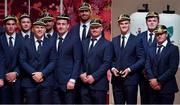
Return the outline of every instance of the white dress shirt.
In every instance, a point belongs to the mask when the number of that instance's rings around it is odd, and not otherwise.
[[[12,43],[14,47],[16,35],[15,31],[11,36],[6,33],[6,37],[8,44],[9,47],[9,38],[12,37],[14,37],[12,39]]]
[[[89,21],[85,23],[82,23],[81,21],[80,26],[80,31],[79,29],[80,37],[81,41],[82,39],[82,33],[84,28],[83,25],[86,25],[86,38],[90,28],[90,21]]]

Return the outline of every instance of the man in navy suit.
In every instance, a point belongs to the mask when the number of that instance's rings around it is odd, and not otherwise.
[[[19,19],[21,30],[19,33],[24,39],[27,39],[32,37],[33,35],[32,30],[31,32],[31,27],[32,25],[30,16],[27,14],[26,13],[22,14],[19,18]]]
[[[76,81],[79,76],[80,66],[81,66],[82,52],[82,48],[80,40],[72,37],[74,34],[69,32],[70,24],[70,19],[67,15],[63,14],[57,17],[56,26],[57,32],[57,36],[55,39],[54,44],[56,47],[57,54],[57,58],[55,70],[54,76],[55,74],[55,80],[56,84],[55,89],[55,95],[59,97],[58,98],[55,103],[67,104],[71,104],[75,103],[75,96],[74,92],[75,86]]]
[[[26,100],[28,104],[39,104],[37,103],[45,104],[49,104],[53,102],[52,99],[53,95],[54,79],[53,72],[55,65],[56,59],[56,55],[55,48],[53,44],[48,38],[44,37],[45,31],[46,33],[46,27],[45,29],[46,24],[40,20],[37,20],[37,21],[33,23],[33,28],[34,34],[33,38],[27,39],[25,44],[24,45],[20,54],[20,62],[23,69],[22,85],[24,88],[27,100],[26,98]]]
[[[149,12],[146,16],[146,23],[148,30],[143,32],[138,35],[138,37],[142,43],[145,53],[145,58],[147,54],[147,52],[150,46],[156,42],[155,39],[155,35],[154,31],[159,23],[159,17],[158,13],[154,12]],[[147,78],[147,76],[145,70],[145,64],[143,68],[142,69],[142,71],[140,76],[140,80],[139,84],[140,88],[141,104],[148,104],[149,102],[149,89],[150,87],[149,82]]]
[[[129,15],[123,14],[118,17],[118,22],[120,30],[120,35],[112,39],[113,47],[114,51],[114,55],[113,59],[114,61],[113,66],[111,70],[112,74],[112,81],[113,93],[115,104],[126,104],[124,103],[131,104],[137,104],[137,94],[139,78],[140,71],[145,62],[144,57],[144,53],[142,44],[140,42],[137,37],[130,33],[130,19]]]
[[[89,33],[90,26],[91,16],[92,12],[90,4],[89,4],[85,2],[83,3],[82,3],[80,7],[78,12],[80,21],[77,25],[73,26],[71,30],[74,34],[75,32],[75,35],[74,36],[78,38],[80,38],[81,41],[85,39],[90,37],[90,31]]]
[[[0,26],[0,35],[1,35],[5,32],[4,28]]]
[[[5,104],[17,104],[21,102],[20,86],[20,82],[19,78],[20,74],[20,67],[19,69],[20,64],[18,59],[19,57],[20,51],[22,44],[22,37],[15,32],[15,31],[17,27],[17,22],[16,17],[8,15],[3,21],[4,23],[5,29],[5,33],[0,36],[0,52],[1,56],[0,60],[1,64],[0,67],[1,72],[0,81],[0,87],[1,85],[0,94],[1,96],[0,103]]]
[[[166,26],[162,25],[159,25],[154,32],[155,32],[155,36],[157,43],[156,43],[153,45],[151,47],[148,51],[146,63],[147,76],[148,76],[149,83],[151,87],[150,98],[150,104],[173,104],[175,96],[175,92],[178,92],[178,88],[176,80],[175,75],[178,69],[179,61],[179,52],[178,47],[172,44],[168,39],[168,35]]]
[[[83,104],[106,104],[107,101],[106,98],[108,87],[109,87],[107,77],[107,70],[111,68],[112,60],[112,46],[110,42],[106,40],[102,34],[103,29],[102,22],[99,20],[101,19],[93,19],[90,24],[90,27],[91,37],[85,40],[84,39],[82,43],[83,49],[83,63],[82,70],[80,76],[82,83],[83,83],[81,87],[81,100]]]
[[[49,38],[53,38],[52,39],[56,37],[56,34],[54,30],[54,19],[52,15],[50,13],[46,12],[43,14],[42,20],[43,18],[43,20],[46,24],[46,30],[45,37]]]

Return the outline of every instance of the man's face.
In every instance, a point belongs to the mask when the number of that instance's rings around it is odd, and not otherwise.
[[[6,33],[10,35],[12,35],[16,30],[17,26],[15,20],[7,20],[7,22],[5,24]]]
[[[46,20],[45,23],[46,23],[46,27],[47,31],[50,31],[52,28],[53,30],[54,22],[53,20]]]
[[[21,29],[24,31],[29,31],[31,28],[31,20],[28,18],[22,18],[20,22]]]
[[[163,33],[156,34],[156,40],[158,44],[162,44],[167,38],[167,33],[165,32]]]
[[[61,35],[65,34],[68,30],[70,26],[68,21],[66,20],[60,19],[58,20],[57,20],[56,24],[56,28],[59,34]]]
[[[34,25],[33,28],[33,32],[35,33],[35,37],[38,38],[42,38],[44,35],[46,31],[46,30],[45,26],[38,25]]]
[[[124,20],[126,21],[120,21],[119,23],[119,27],[122,35],[123,34],[124,35],[128,33],[130,29],[130,21],[128,20]]]
[[[159,23],[159,21],[157,17],[151,17],[147,19],[146,22],[148,29],[148,30],[152,30],[152,31],[156,28]]]
[[[92,37],[96,37],[95,38],[101,35],[103,28],[102,26],[92,26],[91,25],[90,30]]]
[[[86,22],[90,19],[91,15],[91,14],[90,10],[81,10],[83,11],[79,11],[79,15],[80,19],[82,22]]]

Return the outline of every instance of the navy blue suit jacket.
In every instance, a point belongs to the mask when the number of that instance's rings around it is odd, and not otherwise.
[[[174,45],[169,42],[168,42],[167,46],[163,48],[162,53],[161,51],[160,57],[161,58],[157,59],[156,54],[156,46],[158,45],[154,44],[148,51],[148,54],[146,62],[146,67],[148,79],[157,78],[160,83],[161,83],[162,87],[161,93],[173,93],[178,91],[177,83],[176,82],[175,75],[178,69],[179,59],[179,52],[178,47]]]
[[[45,86],[50,86],[54,85],[54,81],[53,72],[55,65],[56,59],[56,55],[55,48],[52,42],[51,44],[50,41],[51,43],[50,39],[44,37],[43,44],[41,51],[41,53],[39,57],[38,54],[36,50],[34,38],[27,39],[25,44],[24,45],[20,54],[20,60],[21,66],[22,66],[24,70],[23,73],[22,86],[27,87],[34,87],[40,84],[40,85]],[[34,72],[42,72],[44,77],[44,81],[41,83],[36,83],[32,78],[32,73]]]
[[[19,56],[22,44],[22,37],[21,39],[20,35],[16,34],[14,46],[15,47],[11,50],[10,50],[7,39],[5,34],[4,33],[1,37],[0,35],[0,46],[1,62],[0,60],[1,64],[1,68],[0,66],[1,69],[0,78],[4,78],[6,73],[10,72],[14,72],[14,71],[18,73],[19,74],[20,74],[20,70],[19,69],[20,65],[19,60]]]
[[[112,46],[110,42],[108,41],[102,36],[98,41],[90,52],[88,52],[89,48],[90,38],[87,39],[82,42],[83,48],[83,65],[81,73],[85,72],[89,75],[92,75],[94,77],[95,81],[93,84],[89,85],[90,88],[96,90],[107,90],[109,86],[108,84],[107,75],[107,69],[108,71],[111,67],[112,63]]]
[[[73,36],[74,37],[80,39],[80,23],[76,24],[76,25],[72,27],[70,31],[72,32]],[[86,38],[90,38],[91,34],[89,29],[87,36],[86,37]]]
[[[79,73],[81,68],[82,50],[82,48],[81,43],[79,39],[73,38],[71,33],[68,33],[64,40],[63,41],[59,50],[58,52],[57,50],[57,59],[56,63],[55,72],[56,86],[61,88],[65,91],[67,86],[67,82],[71,79],[75,79],[75,80],[79,77]],[[54,39],[54,45],[56,45],[57,38],[58,36]]]
[[[137,37],[131,34],[130,34],[129,38],[125,47],[123,51],[121,50],[120,46],[120,42],[121,38],[120,35],[112,39],[113,47],[114,56],[113,59],[114,60],[113,67],[117,68],[115,69],[119,69],[123,70],[129,67],[131,70],[131,74],[130,72],[126,78],[125,77],[124,84],[127,85],[134,85],[138,84],[139,78],[139,74],[143,65],[144,65],[145,61],[144,52],[142,44],[140,42]],[[112,84],[120,84],[118,83],[122,80],[121,79],[120,77],[115,77],[113,74],[112,77]]]

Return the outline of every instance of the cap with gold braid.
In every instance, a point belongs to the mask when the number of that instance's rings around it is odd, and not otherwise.
[[[69,22],[70,18],[67,14],[59,14],[61,15],[57,16],[57,21],[59,19],[68,20]]]
[[[79,9],[79,11],[89,10],[90,12],[91,8],[91,7],[89,3],[83,2],[85,3],[82,3]]]
[[[22,14],[19,18],[19,22],[22,18],[31,18],[29,17],[31,16],[26,13]]]
[[[7,15],[3,20],[4,24],[5,23],[9,20],[15,20],[13,21],[17,22],[17,18],[13,15]]]
[[[95,26],[99,27],[97,26],[101,27],[102,25],[102,23],[100,19],[96,18],[96,19],[91,20],[90,25],[90,27],[97,27]]]
[[[146,19],[151,17],[155,17],[159,18],[159,14],[157,12],[151,11],[153,12],[148,12],[146,16]]]
[[[44,12],[42,15],[42,20],[45,21],[50,21],[54,19],[52,15],[48,12]]]
[[[161,34],[167,32],[167,27],[164,25],[158,25],[156,29],[154,31],[155,34]]]
[[[46,26],[46,23],[44,23],[42,17],[41,19],[37,19],[33,24],[34,25]]]
[[[121,14],[118,18],[117,22],[118,20],[118,22],[127,20],[130,21],[130,16],[126,14]]]

